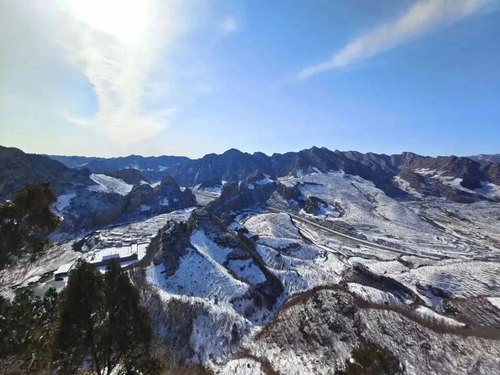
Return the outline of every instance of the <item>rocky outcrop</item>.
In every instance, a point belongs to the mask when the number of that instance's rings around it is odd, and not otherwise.
[[[207,207],[207,209],[217,215],[220,215],[225,212],[250,208],[255,208],[264,206],[271,195],[275,191],[277,186],[276,183],[272,182],[264,184],[258,184],[245,181],[243,182],[230,182],[224,185],[221,195],[218,199],[210,203]]]
[[[188,187],[182,191],[176,181],[168,175],[159,185],[153,189],[154,193],[154,197],[151,205],[154,213],[161,213],[196,205],[196,198],[190,189]]]
[[[277,186],[277,190],[280,195],[287,201],[292,200],[298,200],[301,196],[301,194],[300,189],[298,185],[290,186],[284,184],[280,182],[278,182]]]
[[[153,214],[159,214],[196,205],[196,198],[190,189],[186,188],[183,192],[172,177],[168,176],[158,185],[154,188],[147,184],[136,185],[128,195],[129,199],[126,211],[130,213],[135,212]]]
[[[143,184],[134,186],[128,196],[129,199],[127,207],[127,212],[134,212],[141,209],[141,205],[148,204],[148,202],[152,202],[154,198],[154,189],[148,184]]]
[[[160,252],[155,257],[155,263],[157,264],[162,263],[165,268],[165,277],[172,276],[176,271],[179,265],[180,259],[183,255],[185,255],[190,245],[190,238],[193,228],[189,224],[182,222],[172,222],[167,223],[166,227],[162,231],[160,235],[161,239],[161,245]]]
[[[127,198],[121,195],[112,193],[103,193],[93,192],[83,188],[75,191],[75,197],[71,200],[71,204],[63,211],[63,220],[60,226],[60,230],[69,232],[77,230],[95,228],[104,226],[119,220],[124,214],[127,203]]]
[[[149,182],[142,174],[139,170],[132,168],[127,169],[122,169],[110,172],[104,173],[107,175],[121,180],[128,184],[133,185],[138,185],[143,184]]]
[[[283,286],[278,278],[268,270],[266,265],[256,250],[254,242],[242,234],[228,230],[225,224],[216,216],[208,210],[199,208],[193,211],[188,221],[184,223],[170,222],[157,234],[160,239],[154,259],[155,264],[163,264],[164,268],[163,274],[167,279],[178,271],[182,258],[190,252],[197,252],[196,248],[191,242],[191,237],[195,232],[202,233],[206,237],[203,247],[218,246],[222,254],[211,255],[205,250],[198,252],[198,256],[209,257],[209,263],[217,262],[233,278],[252,286],[244,295],[236,295],[230,301],[238,312],[248,317],[258,314],[262,309],[272,309],[277,302],[279,297],[283,292]],[[242,266],[234,267],[238,262],[242,262],[255,269],[255,273],[263,275],[263,280],[256,281],[240,271]]]
[[[309,214],[316,215],[320,214],[320,212],[328,207],[328,204],[324,201],[319,198],[313,196],[309,196],[305,201],[304,206],[304,211]]]

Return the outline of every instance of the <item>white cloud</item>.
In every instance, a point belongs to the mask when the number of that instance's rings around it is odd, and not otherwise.
[[[419,0],[404,14],[398,19],[381,25],[372,31],[352,41],[327,61],[303,69],[298,75],[298,79],[305,79],[319,73],[344,67],[366,58],[371,57],[400,45],[443,24],[457,21],[473,13],[486,4],[487,0]]]
[[[228,16],[222,23],[221,25],[221,29],[223,33],[229,34],[237,31],[238,29],[238,24],[236,19],[232,16]]]
[[[155,73],[165,67],[174,51],[174,45],[182,33],[191,27],[196,14],[190,13],[193,3],[180,0],[56,0],[40,2],[27,0],[22,2],[6,2],[0,18],[0,49],[7,58],[0,62],[0,67],[6,78],[0,82],[1,94],[5,95],[13,92],[24,97],[26,104],[33,95],[52,111],[52,116],[63,115],[67,121],[82,127],[86,132],[117,145],[129,145],[152,138],[166,127],[176,112],[177,103],[157,99],[164,94],[166,83],[161,90],[156,87]],[[53,120],[48,113],[46,119],[40,119],[40,123],[29,125],[33,127]],[[89,99],[94,95],[96,108]]]
[[[145,102],[148,97],[151,77],[164,53],[169,53],[168,48],[181,29],[178,1],[110,0],[104,2],[96,0],[74,0],[65,8],[64,16],[70,25],[71,38],[62,39],[66,44],[62,46],[68,53],[70,58],[80,66],[84,75],[92,86],[96,96],[98,107],[98,113],[90,118],[81,118],[76,122],[95,128],[96,132],[120,144],[133,144],[153,137],[164,128],[174,110],[170,108],[159,111],[149,111]]]

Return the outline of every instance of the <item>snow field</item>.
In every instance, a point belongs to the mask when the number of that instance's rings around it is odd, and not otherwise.
[[[124,196],[128,194],[132,189],[134,185],[130,185],[119,179],[115,178],[102,174],[91,174],[90,177],[97,185],[93,185],[88,188],[89,190],[110,193],[116,193]]]

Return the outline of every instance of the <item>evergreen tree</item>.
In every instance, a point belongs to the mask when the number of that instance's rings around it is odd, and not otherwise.
[[[149,354],[152,337],[152,329],[148,313],[140,304],[140,296],[137,288],[133,286],[128,276],[122,269],[118,261],[112,261],[105,274],[105,286],[107,317],[105,324],[105,341],[103,345],[103,352],[108,373],[119,363],[122,362],[126,373],[134,373],[138,371],[144,371],[149,361],[152,361]]]
[[[27,288],[20,291],[11,303],[0,297],[0,363],[8,357],[17,364],[18,369],[23,373],[28,372],[39,373],[48,367],[50,356],[50,345],[55,317],[58,295],[54,288],[48,290],[42,301],[32,290]]]
[[[91,265],[82,261],[71,273],[61,301],[59,322],[55,341],[54,360],[55,370],[61,373],[74,373],[85,363],[91,364],[91,369],[100,375],[108,375],[120,364],[118,374],[151,374],[158,371],[157,362],[150,357],[150,348],[153,332],[147,311],[140,304],[140,294],[117,262],[112,262],[103,276]]]
[[[400,363],[397,357],[389,350],[371,341],[364,339],[359,346],[353,349],[350,361],[347,361],[345,370],[339,374],[347,375],[391,375],[402,374]]]
[[[76,373],[85,360],[89,360],[96,372],[102,375],[103,362],[98,353],[98,349],[102,340],[101,335],[103,322],[106,317],[103,283],[103,278],[93,265],[81,261],[69,275],[68,283],[62,294],[59,312],[59,320],[56,329],[53,357],[55,368],[58,372],[65,374]]]
[[[2,267],[14,257],[20,256],[26,253],[33,257],[35,257],[46,248],[47,242],[47,236],[56,229],[59,222],[58,217],[51,212],[50,206],[58,200],[46,182],[42,184],[32,184],[18,191],[13,202],[6,202],[0,205],[0,267]]]

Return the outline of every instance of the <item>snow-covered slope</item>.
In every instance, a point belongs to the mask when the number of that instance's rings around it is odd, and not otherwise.
[[[277,179],[256,174],[253,180],[233,184],[234,194],[225,194],[213,187],[193,189],[196,195],[214,203],[206,207],[181,211],[92,233],[78,243],[85,255],[98,256],[122,249],[135,249],[147,260],[140,263],[146,270],[135,275],[153,319],[158,343],[176,348],[174,359],[180,363],[200,363],[220,374],[247,373],[328,374],[342,369],[352,350],[365,337],[388,348],[399,357],[408,374],[434,373],[499,373],[500,337],[500,233],[498,229],[500,202],[480,201],[469,204],[452,202],[443,197],[419,196],[415,199],[389,197],[371,181],[341,171],[324,173],[317,167],[310,173],[304,172]],[[19,266],[1,274],[4,292],[14,285],[33,281],[80,255],[71,249],[73,240],[51,250],[39,263]],[[124,186],[98,177],[99,186],[116,192]],[[59,208],[64,210],[73,197],[61,196]],[[222,204],[216,199],[239,200],[236,205]]]
[[[126,195],[132,190],[133,186],[126,183],[120,179],[112,177],[107,175],[101,174],[91,174],[90,177],[97,185],[93,185],[88,188],[92,191],[97,191],[115,193],[122,195]]]

